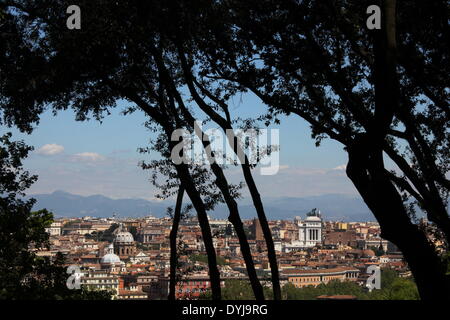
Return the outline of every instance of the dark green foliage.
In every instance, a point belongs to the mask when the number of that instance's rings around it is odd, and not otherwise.
[[[133,236],[134,239],[137,239],[138,235],[137,232],[137,228],[135,226],[131,226],[129,229],[129,231]]]
[[[49,236],[45,229],[53,222],[53,214],[45,209],[33,212],[32,209],[35,199],[23,200],[24,191],[36,180],[37,176],[30,176],[28,172],[23,169],[22,160],[27,157],[28,153],[32,148],[27,146],[22,142],[12,142],[10,133],[0,137],[0,267],[0,299],[110,299],[110,295],[104,292],[88,293],[82,290],[69,290],[66,285],[67,275],[62,254],[58,253],[53,262],[47,257],[36,256],[35,250],[49,248]]]
[[[255,300],[254,295],[249,281],[239,280],[231,279],[233,280],[226,280],[225,285],[222,291],[222,296],[224,300]],[[272,299],[273,291],[268,287],[264,287],[264,294],[267,299]],[[208,291],[200,295],[199,299],[203,300],[207,300],[211,299],[211,293]]]
[[[388,269],[381,269],[381,290],[374,290],[368,294],[368,299],[375,300],[416,300],[420,299],[419,293],[417,287],[415,283],[412,279],[408,278],[400,278],[395,270]]]
[[[395,270],[389,269],[381,269],[381,288],[388,287],[392,284],[394,280],[398,278],[398,274]]]
[[[376,256],[381,256],[385,254],[385,252],[381,245],[378,247],[370,247],[369,249],[373,250]]]
[[[392,283],[387,286],[383,287],[379,290],[373,290],[368,296],[369,299],[374,300],[419,300],[420,298],[417,288],[416,284],[411,279],[401,278],[396,278]]]
[[[282,288],[282,300],[316,300],[317,297],[323,295],[349,295],[354,296],[359,300],[418,300],[419,296],[417,288],[413,280],[405,278],[399,278],[395,271],[388,269],[383,269],[381,278],[382,282],[380,290],[374,290],[370,292],[365,288],[360,286],[354,282],[333,280],[326,284],[321,284],[317,287],[309,286],[301,288],[297,288],[291,283],[285,284]],[[224,300],[255,300],[249,282],[240,280],[226,280],[222,292]],[[210,299],[211,295],[209,291],[201,295],[200,299]],[[270,291],[266,286],[264,289],[266,298],[271,299]]]
[[[318,296],[325,295],[350,295],[354,296],[359,300],[418,300],[419,298],[417,287],[413,280],[404,278],[399,278],[395,271],[387,269],[383,269],[381,273],[381,289],[375,289],[369,292],[364,288],[353,282],[347,281],[342,282],[337,280],[330,281],[328,284],[322,284],[316,287],[310,286],[301,288],[297,288],[292,284],[288,284],[283,287],[283,299],[292,300],[315,300]]]
[[[196,261],[205,263],[206,265],[207,261],[207,256],[202,254],[196,254],[194,255],[190,255],[189,258],[192,262],[196,262]],[[217,256],[217,264],[220,265],[225,265],[226,263],[225,259],[223,257],[219,256]]]
[[[95,231],[91,234],[86,234],[85,237],[89,239],[94,239],[97,241],[102,241],[113,242],[114,238],[114,234],[113,233],[119,226],[119,224],[115,223],[113,223],[107,230],[103,231],[95,232]]]
[[[448,266],[447,267],[446,271],[447,275],[449,275],[450,277],[450,252],[446,252],[443,256],[442,258],[443,260],[444,265]]]
[[[318,296],[323,295],[351,295],[356,296],[360,299],[366,295],[363,288],[356,284],[351,282],[341,282],[337,280],[333,280],[326,284],[322,284],[316,287],[310,286],[302,288],[297,288],[292,284],[286,284],[283,288],[283,298],[289,300],[315,300]]]

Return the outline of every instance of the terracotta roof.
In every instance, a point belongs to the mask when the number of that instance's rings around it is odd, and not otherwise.
[[[283,273],[288,274],[294,275],[297,274],[318,274],[325,273],[323,274],[336,273],[340,273],[348,271],[352,271],[359,272],[359,270],[355,268],[351,267],[338,267],[338,268],[318,269],[311,269],[307,270],[297,269],[287,269],[283,271]]]

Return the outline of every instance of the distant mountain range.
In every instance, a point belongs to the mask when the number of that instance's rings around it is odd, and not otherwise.
[[[376,221],[373,215],[361,198],[352,195],[336,194],[327,194],[318,196],[300,197],[263,198],[266,213],[269,219],[291,219],[298,215],[305,219],[306,214],[314,208],[318,208],[322,212],[322,216],[325,220],[356,221]],[[252,204],[242,204],[240,207],[241,214],[244,218],[256,216],[256,212]],[[222,218],[227,216],[226,207],[221,207],[216,210],[217,214],[222,214]]]
[[[173,205],[173,201],[164,201],[160,202],[141,199],[112,199],[101,195],[83,196],[71,194],[63,191],[56,191],[50,194],[37,194],[29,196],[36,199],[35,210],[46,208],[54,213],[56,217],[80,217],[84,216],[105,217],[112,217],[114,213],[119,217],[139,217],[151,215],[158,217],[164,217],[168,206]],[[360,221],[375,221],[374,217],[362,200],[356,196],[337,194],[328,194],[324,195],[296,198],[289,197],[281,198],[267,198],[263,199],[265,206],[266,213],[269,219],[291,219],[297,216],[305,217],[305,214],[314,208],[319,208],[325,220]],[[240,202],[240,213],[243,219],[253,218],[257,214],[248,199]],[[228,214],[226,205],[219,205],[210,215],[215,218],[226,218]]]
[[[102,195],[81,196],[62,191],[56,191],[50,194],[35,194],[29,196],[37,200],[33,209],[37,210],[45,208],[53,212],[56,217],[80,217],[84,216],[103,217],[112,217],[114,213],[119,217],[137,217],[151,214],[155,216],[163,216],[170,203],[166,202],[162,202],[150,201],[142,199],[112,199]]]

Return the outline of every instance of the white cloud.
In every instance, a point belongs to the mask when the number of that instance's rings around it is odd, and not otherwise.
[[[73,161],[80,161],[93,162],[102,161],[106,159],[105,157],[97,153],[93,152],[85,152],[81,153],[78,153],[73,155],[72,158]]]
[[[64,151],[64,147],[62,145],[54,144],[45,144],[36,151],[38,154],[45,155],[54,155],[62,153]]]
[[[334,170],[346,170],[346,164],[343,164],[338,166],[334,168],[332,169]]]

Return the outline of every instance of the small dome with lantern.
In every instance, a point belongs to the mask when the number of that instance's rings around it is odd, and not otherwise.
[[[101,264],[109,265],[116,264],[120,264],[121,262],[119,256],[114,253],[114,248],[113,244],[110,244],[107,249],[107,253],[101,258]]]

